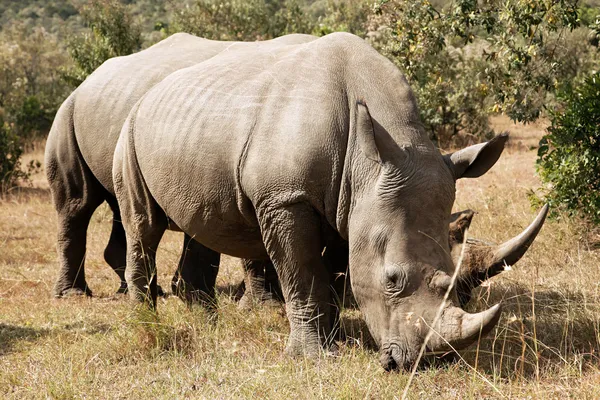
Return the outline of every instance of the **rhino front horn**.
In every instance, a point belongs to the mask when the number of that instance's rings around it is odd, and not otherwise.
[[[480,337],[486,334],[494,328],[500,317],[501,313],[501,304],[499,303],[494,306],[484,311],[473,314],[468,313],[458,307],[452,306],[446,310],[434,328],[436,333],[431,338],[428,345],[432,352],[436,352],[454,349],[458,350],[470,345]]]
[[[470,300],[472,290],[480,286],[482,282],[500,273],[504,270],[506,265],[514,265],[523,256],[535,239],[540,230],[543,225],[548,212],[548,205],[545,205],[536,218],[522,233],[510,240],[500,245],[491,245],[480,241],[468,239],[463,261],[463,268],[456,283],[457,292],[460,305],[464,307]]]
[[[505,265],[513,265],[523,256],[535,239],[543,225],[549,209],[547,203],[542,209],[536,218],[522,233],[510,240],[496,247],[493,251],[493,257],[488,268],[488,277],[492,277],[502,271]]]

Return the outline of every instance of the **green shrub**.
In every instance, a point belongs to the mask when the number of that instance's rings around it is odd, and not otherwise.
[[[15,126],[18,128],[16,133],[22,138],[29,139],[41,136],[42,132],[44,134],[48,132],[51,126],[56,110],[55,108],[47,109],[40,101],[37,96],[32,95],[24,98],[22,103],[18,109],[14,111]]]
[[[25,177],[25,173],[21,171],[21,163],[20,158],[23,152],[23,148],[18,136],[14,132],[11,126],[0,118],[0,193],[14,184],[17,179]]]
[[[313,34],[321,36],[338,31],[350,32],[359,36],[364,37],[366,34],[368,18],[372,10],[372,4],[366,0],[328,0],[322,14],[318,17],[316,26],[313,29]]]
[[[71,38],[68,43],[69,52],[75,64],[75,68],[68,70],[65,74],[65,80],[74,86],[79,85],[84,79],[101,65],[106,60],[113,57],[127,55],[140,50],[142,41],[139,27],[134,22],[126,6],[117,0],[94,0],[82,9],[82,15],[86,24],[91,30],[82,35]]]
[[[490,113],[505,112],[511,119],[526,122],[536,120],[543,108],[548,93],[552,93],[562,80],[569,80],[573,76],[564,76],[562,66],[569,59],[564,57],[564,37],[578,25],[576,3],[572,1],[493,0],[482,2],[474,0],[458,0],[437,8],[427,0],[380,0],[370,21],[371,39],[374,45],[406,74],[417,96],[423,120],[433,139],[446,144],[459,133],[485,137],[491,135],[486,118]]]
[[[312,25],[295,0],[288,0],[277,2],[266,0],[197,0],[193,6],[182,8],[176,12],[172,32],[187,32],[205,38],[216,40],[226,40],[249,41],[270,39],[290,33],[309,33],[313,30]]]
[[[551,124],[547,133],[540,142],[537,165],[539,175],[546,186],[544,196],[547,202],[556,209],[564,209],[588,218],[600,224],[600,73],[595,73],[587,78],[580,86],[559,95],[565,107],[561,110],[551,112]]]

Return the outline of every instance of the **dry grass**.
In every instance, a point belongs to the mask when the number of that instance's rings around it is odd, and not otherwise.
[[[340,357],[319,360],[289,359],[282,353],[289,328],[282,307],[264,307],[251,312],[239,312],[226,289],[220,293],[217,319],[200,309],[188,309],[175,297],[160,300],[158,317],[132,308],[122,297],[113,295],[119,285],[116,276],[104,262],[101,254],[110,230],[110,212],[103,206],[95,215],[88,234],[87,278],[96,296],[91,299],[53,299],[50,292],[58,269],[54,243],[56,219],[42,175],[34,177],[34,187],[15,190],[0,199],[0,398],[167,398],[399,398],[408,380],[408,374],[387,374],[379,367],[377,353],[363,345],[369,338],[356,310],[344,312],[344,323],[354,339],[342,344]],[[481,289],[469,308],[477,310],[503,299],[505,305],[503,317],[493,333],[462,353],[464,362],[421,370],[413,381],[408,398],[564,398],[600,398],[600,294],[600,254],[581,227],[567,220],[548,222],[525,258],[513,270],[493,279],[488,286]],[[470,235],[498,242],[507,239],[525,227],[535,215],[528,202],[527,192],[539,184],[534,174],[535,146],[541,132],[539,126],[515,127],[503,119],[494,119],[496,126],[513,132],[512,144],[496,166],[482,179],[459,181],[456,209],[471,208],[478,211]],[[182,237],[168,232],[159,250],[159,282],[167,289],[178,258]],[[235,259],[225,259],[217,285],[224,289],[241,279],[241,271]],[[29,157],[42,157],[41,149]]]

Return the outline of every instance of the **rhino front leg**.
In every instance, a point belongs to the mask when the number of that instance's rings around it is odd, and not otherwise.
[[[220,253],[214,251],[204,246],[185,233],[182,255],[179,262],[178,267],[172,280],[172,292],[183,300],[189,303],[201,303],[213,308],[216,304],[215,295],[215,285],[220,263]]]
[[[104,259],[115,272],[118,276],[120,280],[120,286],[117,292],[122,294],[127,293],[127,285],[125,277],[126,255],[126,235],[121,220],[120,212],[116,203],[116,199],[112,201],[108,201],[113,213],[113,220],[110,238],[104,251]]]
[[[323,244],[319,217],[311,207],[305,204],[295,204],[272,210],[259,217],[264,243],[268,253],[275,266],[285,300],[287,315],[290,325],[290,334],[286,349],[287,354],[317,356],[322,352],[323,346],[328,347],[331,341],[331,299],[328,270],[321,256]]]

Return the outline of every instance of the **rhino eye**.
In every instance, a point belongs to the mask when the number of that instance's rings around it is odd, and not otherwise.
[[[385,286],[387,290],[396,293],[400,293],[405,289],[407,282],[407,277],[405,269],[398,265],[394,265],[387,268],[385,272]]]

